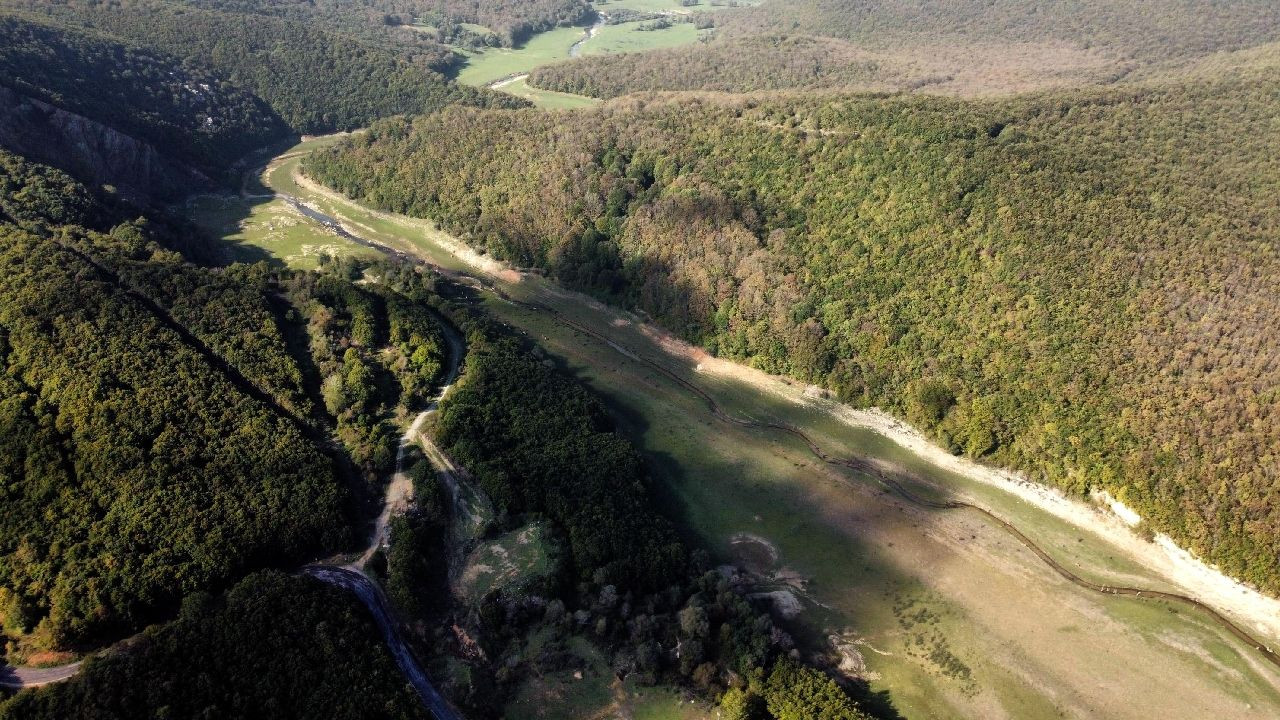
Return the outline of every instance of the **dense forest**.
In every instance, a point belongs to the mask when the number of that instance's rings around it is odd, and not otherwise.
[[[784,27],[799,33],[841,38],[872,46],[886,47],[906,41],[920,48],[940,39],[995,40],[1002,43],[1051,42],[1103,49],[1112,54],[1140,58],[1169,58],[1238,49],[1280,39],[1280,8],[1268,0],[1241,0],[1227,3],[1202,0],[1146,0],[1142,2],[1113,2],[1109,0],[1076,0],[1052,3],[1029,3],[1022,0],[768,0],[760,6],[726,14],[717,24],[727,33],[737,35],[770,33]]]
[[[248,576],[219,598],[202,592],[186,598],[177,620],[156,627],[88,662],[80,674],[68,681],[21,694],[0,706],[0,718],[7,720],[60,720],[73,717],[85,720],[133,720],[139,718],[250,718],[358,720],[424,720],[430,716],[402,677],[365,609],[347,592],[308,578],[267,571]]]
[[[688,686],[712,700],[723,697],[729,717],[786,720],[820,717],[855,720],[867,717],[846,690],[820,671],[788,659],[795,644],[764,612],[743,597],[743,577],[708,570],[706,554],[687,547],[655,506],[651,482],[640,454],[615,428],[603,404],[540,349],[514,337],[468,301],[467,293],[456,287],[436,288],[429,275],[381,263],[367,271],[396,292],[431,304],[466,331],[467,347],[462,378],[442,402],[432,433],[440,446],[498,511],[486,538],[539,522],[551,523],[553,541],[567,550],[555,577],[533,586],[499,586],[472,605],[460,598],[450,607],[444,569],[449,563],[451,497],[426,461],[412,468],[417,508],[395,521],[387,566],[389,592],[410,616],[464,629],[483,651],[462,654],[451,641],[437,642],[434,655],[463,654],[470,658],[470,672],[443,675],[452,697],[474,717],[498,717],[510,690],[529,677],[561,669],[571,660],[566,648],[573,638],[586,638],[607,654],[614,675]]]
[[[289,398],[297,372],[254,284],[184,267],[172,253],[147,240],[139,224],[122,224],[104,233],[54,222],[85,219],[93,202],[64,175],[7,157],[0,250],[0,362],[5,451],[1,454],[5,512],[0,534],[0,581],[5,628],[27,638],[36,649],[98,643],[145,623],[185,594],[225,583],[247,568],[273,562],[291,562],[317,548],[338,545],[347,538],[344,489],[333,462],[305,427],[260,386]],[[168,285],[174,307],[166,311],[131,285],[144,258],[150,283]],[[174,321],[191,315],[197,307],[204,320],[193,332]],[[239,348],[225,359],[208,348]]]
[[[426,0],[362,0],[358,3],[347,0],[186,0],[189,5],[236,14],[250,14],[299,22],[338,31],[372,45],[387,48],[416,65],[440,72],[451,70],[462,58],[433,34],[413,24],[429,11],[430,3]]]
[[[356,3],[345,0],[192,0],[192,4],[207,8],[260,14],[328,24],[352,33],[398,44],[412,43],[436,70],[445,70],[460,58],[435,38],[456,42],[464,36],[475,36],[492,44],[511,46],[519,45],[532,35],[558,26],[586,23],[594,12],[585,0],[524,0],[512,3],[501,0],[366,0]],[[425,27],[411,28],[417,23],[425,24],[435,31],[425,31]],[[467,28],[464,24],[483,26]]]
[[[261,14],[206,9],[181,2],[142,0],[106,4],[79,0],[2,0],[0,6],[23,9],[61,23],[93,29],[139,47],[178,58],[187,66],[200,68],[258,96],[297,133],[317,133],[360,128],[376,118],[411,112],[430,112],[453,102],[510,107],[524,104],[513,97],[456,85],[440,74],[391,48],[318,24]]]
[[[173,158],[206,171],[226,166],[243,155],[285,135],[289,129],[257,98],[220,80],[211,73],[186,69],[178,59],[125,45],[94,33],[62,28],[12,15],[0,15],[0,75],[11,89],[97,121],[160,148]]]
[[[1141,512],[1149,524],[1230,572],[1272,591],[1279,590],[1280,512],[1274,498],[1280,431],[1266,419],[1280,411],[1280,378],[1268,330],[1280,323],[1274,229],[1280,225],[1278,140],[1273,124],[1277,55],[1250,54],[1230,74],[1197,73],[1192,80],[991,101],[861,96],[633,99],[570,115],[454,109],[414,120],[395,119],[310,160],[309,174],[378,207],[433,218],[501,259],[543,267],[571,286],[635,308],[721,355],[827,387],[848,403],[885,406],[917,423],[954,452],[1017,468],[1074,492],[1105,488]]]
[[[522,45],[531,35],[561,26],[587,24],[594,16],[594,11],[586,0],[526,0],[516,3],[500,0],[420,0],[419,4],[425,8],[424,17],[435,24],[446,26],[452,23],[469,23],[483,26],[496,35],[500,44],[508,47]]]
[[[838,87],[877,90],[896,89],[909,82],[921,83],[927,80],[886,59],[841,40],[808,36],[771,35],[742,37],[636,54],[617,53],[543,66],[531,72],[528,81],[536,87],[608,99],[638,91],[702,90],[736,92],[785,89]]]
[[[647,479],[641,458],[625,439],[613,431],[604,407],[570,379],[547,370],[534,355],[517,351],[513,340],[488,340],[474,333],[469,338],[466,376],[455,391],[443,402],[436,432],[441,447],[465,466],[502,513],[542,513],[556,522],[566,533],[570,555],[580,578],[642,590],[657,590],[682,573],[686,559],[669,524],[647,507]]]
[[[589,56],[541,69],[531,75],[531,85],[606,98],[644,90],[715,90],[752,91],[782,88],[838,87],[868,90],[921,90],[942,94],[981,95],[1119,80],[1137,69],[1280,41],[1280,7],[1266,0],[1225,3],[1202,0],[1153,0],[1137,3],[1084,0],[1044,4],[1013,0],[799,0],[769,0],[759,6],[699,16],[699,22],[715,24],[717,37],[708,43],[629,56]]]

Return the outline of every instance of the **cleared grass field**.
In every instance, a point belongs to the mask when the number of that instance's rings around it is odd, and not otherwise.
[[[458,74],[457,81],[466,85],[482,86],[511,75],[526,72],[538,66],[559,60],[567,59],[570,46],[583,36],[584,29],[580,27],[563,27],[535,35],[519,48],[489,48],[482,51],[462,51],[467,57],[467,63]]]
[[[190,199],[187,207],[190,219],[207,235],[229,241],[228,254],[231,261],[252,262],[264,259],[273,260],[295,269],[315,269],[323,256],[372,256],[374,251],[352,243],[334,234],[318,233],[315,226],[282,200],[247,200],[235,195],[205,195]]]
[[[730,0],[723,0],[715,4],[708,0],[702,0],[699,4],[691,6],[683,6],[676,0],[609,0],[605,2],[598,1],[591,3],[598,11],[606,13],[612,10],[625,9],[648,12],[677,12],[681,13],[714,12],[733,9],[735,7],[750,7],[759,4],[761,0],[737,0],[731,7]]]
[[[976,501],[1019,526],[1068,567],[1089,579],[1172,587],[1108,538],[1079,529],[999,489],[942,470],[876,433],[848,426],[819,405],[801,402],[805,389],[781,381],[706,372],[708,360],[631,317],[535,277],[504,271],[491,277],[511,297],[541,303],[612,338],[612,345],[569,328],[546,315],[485,294],[489,311],[547,348],[607,399],[621,426],[643,449],[658,477],[666,505],[696,539],[725,559],[758,565],[768,590],[783,588],[798,601],[800,612],[787,626],[806,644],[891,695],[893,703],[907,717],[1022,718],[1280,718],[1280,672],[1198,612],[1149,601],[1098,595],[1066,582],[995,525],[968,511],[931,511],[907,504],[866,476],[818,462],[798,440],[771,432],[729,425],[713,419],[704,402],[649,366],[618,350],[649,357],[707,389],[726,410],[758,419],[772,418],[803,428],[829,452],[865,455],[895,466],[917,493]],[[496,269],[427,222],[372,211],[296,177],[298,154],[268,172],[267,184],[304,197],[360,235],[416,254],[440,266],[479,274]]]
[[[271,261],[296,269],[315,269],[324,256],[372,257],[378,255],[376,251],[352,242],[317,225],[282,199],[272,197],[263,180],[279,162],[296,162],[297,157],[286,157],[299,151],[294,148],[269,163],[260,176],[246,179],[243,195],[200,195],[190,198],[186,204],[187,217],[208,237],[226,242],[227,260],[243,262]],[[335,135],[310,140],[298,146],[307,152],[336,143],[343,136]],[[283,186],[275,184],[274,189],[296,195],[299,187],[285,182]]]
[[[664,29],[643,31],[638,28],[645,23],[639,22],[603,26],[596,35],[582,45],[581,52],[583,56],[623,52],[636,52],[680,46],[696,42],[704,32],[697,30],[693,24],[688,22],[673,22],[670,27]]]
[[[457,583],[456,594],[474,603],[480,601],[489,591],[500,588],[519,593],[553,572],[554,568],[550,553],[548,528],[545,523],[534,523],[483,543],[469,554]]]
[[[600,100],[583,96],[547,90],[529,86],[525,78],[520,78],[495,88],[528,100],[538,107],[547,110],[561,110],[582,108],[598,104]]]

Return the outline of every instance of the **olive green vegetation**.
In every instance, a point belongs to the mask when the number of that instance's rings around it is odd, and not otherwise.
[[[647,477],[640,456],[625,439],[613,431],[604,407],[573,380],[545,368],[534,355],[519,352],[514,340],[490,340],[473,332],[468,341],[466,377],[441,405],[436,435],[442,448],[465,467],[501,513],[543,513],[557,523],[566,533],[573,568],[579,579],[641,590],[659,589],[681,574],[687,561],[670,525],[647,507]]]
[[[332,461],[283,405],[302,402],[296,395],[298,375],[257,279],[244,267],[219,272],[193,269],[149,239],[146,223],[121,224],[103,233],[62,222],[87,220],[91,200],[63,174],[6,157],[6,192],[0,249],[0,356],[3,364],[4,518],[0,531],[0,582],[6,633],[32,636],[36,649],[99,643],[145,624],[185,594],[219,585],[254,565],[292,562],[318,547],[338,545],[347,538],[344,489]],[[175,323],[199,318],[183,332]],[[51,195],[47,188],[70,190],[66,195]]]
[[[952,94],[988,94],[1083,83],[1114,82],[1139,69],[1225,51],[1238,50],[1280,40],[1280,8],[1265,0],[1225,3],[1208,0],[1150,0],[1144,3],[1091,0],[1045,4],[1014,0],[963,0],[941,3],[912,0],[772,0],[753,8],[694,16],[695,24],[715,27],[714,41],[627,59],[587,57],[540,70],[529,78],[532,86],[605,98],[646,90],[710,90],[755,91],[782,88],[842,87],[869,90],[919,90]]]
[[[870,46],[887,47],[905,43],[924,49],[931,43],[948,44],[961,37],[966,42],[987,40],[1002,43],[1061,43],[1084,48],[1097,48],[1112,55],[1141,59],[1166,59],[1242,48],[1280,39],[1280,7],[1268,0],[1242,0],[1226,3],[1209,0],[1151,0],[1120,2],[1109,0],[1079,0],[1050,4],[1013,0],[949,0],[945,2],[910,0],[770,0],[756,7],[716,16],[716,25],[731,35],[761,34],[782,31],[846,39]]]
[[[462,482],[474,483],[496,507],[496,516],[479,541],[533,543],[550,556],[537,561],[539,580],[518,571],[477,598],[466,593],[452,599],[444,587],[451,555],[444,550],[449,533],[443,490],[425,462],[411,471],[420,507],[395,524],[388,566],[390,592],[415,621],[442,623],[451,629],[428,655],[437,658],[465,636],[456,661],[467,668],[435,673],[447,693],[474,718],[499,717],[530,677],[563,670],[572,660],[567,648],[587,637],[617,677],[633,676],[644,684],[684,684],[712,699],[752,675],[763,677],[793,646],[792,639],[742,596],[740,579],[707,571],[705,553],[691,551],[676,535],[672,524],[656,511],[647,470],[637,450],[615,429],[602,403],[535,346],[523,343],[477,308],[467,291],[454,287],[448,301],[425,289],[420,293],[467,333],[463,376],[441,402],[433,431],[438,446],[467,471]],[[814,706],[849,709],[842,717],[863,717],[845,691],[834,685]],[[401,269],[392,285],[408,294],[430,276]],[[807,694],[797,676],[778,680],[790,693]],[[388,277],[396,266],[379,262],[366,270],[371,276]],[[519,563],[515,550],[497,553]]]
[[[351,538],[352,512],[360,512],[394,462],[397,431],[392,418],[429,398],[443,366],[443,336],[429,307],[384,285],[357,287],[358,269],[335,260],[317,273],[274,271],[262,264],[201,269],[160,245],[175,230],[142,220],[120,223],[67,175],[0,152],[0,261],[6,269],[0,287],[0,389],[6,451],[0,468],[7,510],[0,526],[0,607],[13,661],[35,651],[101,645],[166,615],[183,595],[226,585],[253,567],[290,564],[342,546]],[[334,427],[344,453],[329,449],[328,432]]]
[[[594,13],[586,0],[524,0],[518,4],[501,0],[418,0],[417,4],[424,8],[423,17],[452,41],[474,46],[485,45],[520,46],[535,35],[559,27],[588,24]]]
[[[413,489],[413,506],[408,512],[392,517],[390,527],[390,541],[386,559],[387,591],[396,608],[408,617],[417,618],[425,617],[446,607],[448,602],[447,586],[449,569],[447,537],[451,516],[446,492],[435,479],[431,464],[420,460],[410,471]]]
[[[78,675],[62,683],[21,693],[0,706],[0,719],[19,720],[78,718],[97,720],[174,717],[313,719],[424,719],[430,717],[382,644],[380,634],[363,607],[347,591],[324,585],[316,580],[266,571],[247,576],[220,598],[201,593],[188,597],[175,621],[152,628],[128,644],[89,661]]]
[[[337,437],[363,476],[365,490],[370,498],[394,467],[398,435],[396,420],[408,408],[425,403],[443,368],[444,339],[429,308],[419,300],[391,290],[389,280],[364,286],[353,283],[361,278],[361,266],[354,260],[342,258],[325,259],[317,273],[283,273],[278,283],[292,310],[293,319],[304,324],[309,350],[308,362],[319,385],[319,396],[328,417],[334,419]]]
[[[598,98],[610,98],[640,91],[706,90],[739,92],[792,88],[853,87],[878,89],[896,87],[911,76],[887,62],[842,40],[803,36],[771,35],[743,37],[658,50],[640,55],[597,57],[543,66],[531,72],[528,80],[532,87]]]
[[[995,101],[859,96],[638,100],[565,115],[451,109],[425,118],[391,120],[310,159],[307,171],[333,188],[382,208],[430,218],[513,265],[544,267],[563,283],[647,312],[661,324],[723,356],[830,388],[849,404],[883,406],[919,425],[953,451],[1021,470],[1075,493],[1104,488],[1139,510],[1149,524],[1228,572],[1274,592],[1279,589],[1280,511],[1271,498],[1280,428],[1266,421],[1280,406],[1268,332],[1280,322],[1277,256],[1268,234],[1280,221],[1278,195],[1265,191],[1280,181],[1280,134],[1273,133],[1277,56],[1263,53],[1246,69],[1124,89],[1076,91]]]
[[[411,112],[428,112],[455,102],[511,107],[524,104],[513,97],[458,86],[403,49],[383,46],[325,25],[250,12],[236,12],[196,7],[189,3],[160,0],[139,0],[126,4],[91,3],[74,0],[3,0],[0,6],[21,9],[67,25],[93,29],[127,43],[180,59],[186,65],[200,68],[259,97],[296,132],[309,133],[358,128],[379,117]]]
[[[243,90],[230,86],[206,70],[184,68],[178,59],[130,46],[91,32],[62,27],[11,14],[0,14],[0,73],[6,85],[17,92],[93,119],[161,149],[164,154],[209,172],[226,166],[245,154],[287,134],[287,127],[264,103]]]

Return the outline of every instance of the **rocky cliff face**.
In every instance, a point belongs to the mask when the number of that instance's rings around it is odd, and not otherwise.
[[[153,146],[88,118],[20,94],[0,85],[0,147],[33,160],[63,169],[90,187],[112,186],[121,198],[140,204],[177,198],[193,189],[211,184],[209,179],[195,170],[166,157]]]

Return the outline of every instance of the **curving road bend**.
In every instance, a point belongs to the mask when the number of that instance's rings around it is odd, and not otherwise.
[[[390,610],[389,605],[380,588],[360,571],[349,567],[313,566],[304,568],[303,572],[329,584],[344,588],[355,594],[372,614],[382,633],[385,643],[405,677],[414,688],[425,706],[437,720],[463,720],[434,687],[401,634],[399,624]]]
[[[365,567],[377,550],[387,544],[390,520],[393,514],[407,507],[412,489],[411,482],[404,472],[403,463],[407,450],[417,439],[422,425],[430,415],[436,412],[441,401],[458,376],[464,354],[463,340],[457,330],[445,319],[437,317],[449,350],[448,366],[441,388],[425,410],[419,414],[401,438],[397,454],[395,474],[388,486],[383,508],[378,518],[368,546],[355,562],[347,566],[315,565],[303,568],[302,572],[329,584],[346,589],[356,595],[369,611],[381,631],[386,647],[427,708],[437,720],[462,720],[435,688],[405,640],[401,631],[400,623],[380,587],[365,574]]]
[[[65,665],[47,668],[38,668],[7,666],[0,668],[0,688],[17,689],[36,687],[68,679],[79,671],[81,664],[81,660]]]

